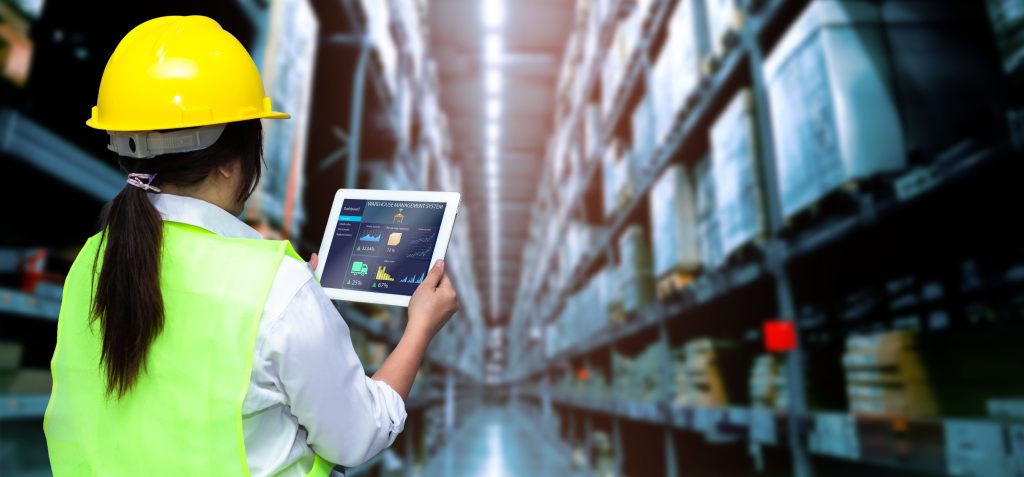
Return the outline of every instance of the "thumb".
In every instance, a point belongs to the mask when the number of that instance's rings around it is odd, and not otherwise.
[[[437,287],[444,275],[443,271],[444,269],[444,260],[442,259],[437,261],[431,269],[421,285],[429,287],[432,289]]]

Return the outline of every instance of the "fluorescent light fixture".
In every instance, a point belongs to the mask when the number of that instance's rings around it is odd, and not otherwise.
[[[488,164],[493,164],[497,162],[498,156],[498,145],[495,143],[488,143],[486,150],[486,159],[488,162]]]
[[[486,100],[486,116],[488,120],[495,121],[500,117],[502,109],[501,101],[497,98],[490,98]]]
[[[502,37],[498,34],[494,33],[490,33],[485,36],[483,45],[485,62],[492,65],[500,63],[502,58],[503,46]]]
[[[499,126],[496,121],[492,121],[487,123],[486,130],[486,138],[489,143],[498,143],[500,136],[500,130]]]
[[[504,22],[505,16],[504,0],[481,0],[481,9],[483,25],[487,28],[492,29],[501,28]]]
[[[501,93],[502,87],[502,80],[501,71],[496,68],[488,68],[485,73],[485,92],[490,95],[496,95]]]
[[[496,175],[498,172],[498,162],[495,160],[490,160],[486,162],[486,171],[488,175]]]

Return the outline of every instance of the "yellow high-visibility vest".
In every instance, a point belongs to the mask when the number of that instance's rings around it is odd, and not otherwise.
[[[101,246],[99,234],[89,239],[69,271],[59,317],[57,343],[51,365],[54,385],[43,423],[54,476],[249,476],[242,424],[242,405],[250,383],[254,346],[267,295],[284,255],[298,257],[286,241],[225,238],[195,226],[165,221],[160,270],[160,284],[165,310],[165,325],[149,349],[146,364],[132,389],[120,400],[106,394],[106,375],[100,361],[102,335],[98,320],[90,320],[94,280],[93,263]],[[311,466],[309,476],[327,476],[334,466],[317,456]]]

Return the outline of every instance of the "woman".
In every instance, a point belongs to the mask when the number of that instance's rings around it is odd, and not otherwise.
[[[303,262],[286,242],[260,240],[259,234],[236,218],[259,181],[262,157],[262,119],[284,119],[289,116],[272,111],[254,63],[236,39],[207,17],[160,17],[137,26],[122,40],[106,66],[89,126],[107,131],[128,183],[108,207],[103,232],[89,239],[69,272],[59,320],[57,345],[52,362],[54,385],[44,424],[54,475],[295,475],[329,475],[336,464],[354,467],[389,446],[405,425],[404,403],[429,341],[457,309],[455,292],[439,260],[411,299],[408,324],[399,344],[372,379],[366,376],[351,344],[348,328]]]

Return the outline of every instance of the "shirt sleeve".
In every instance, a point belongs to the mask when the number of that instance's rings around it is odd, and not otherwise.
[[[284,308],[272,342],[276,343],[270,357],[277,365],[278,376],[292,413],[308,433],[307,442],[316,453],[328,461],[348,467],[356,466],[368,460],[393,443],[398,434],[403,430],[407,415],[403,399],[386,383],[369,378],[354,350],[348,327],[331,301],[308,272],[309,277]]]

